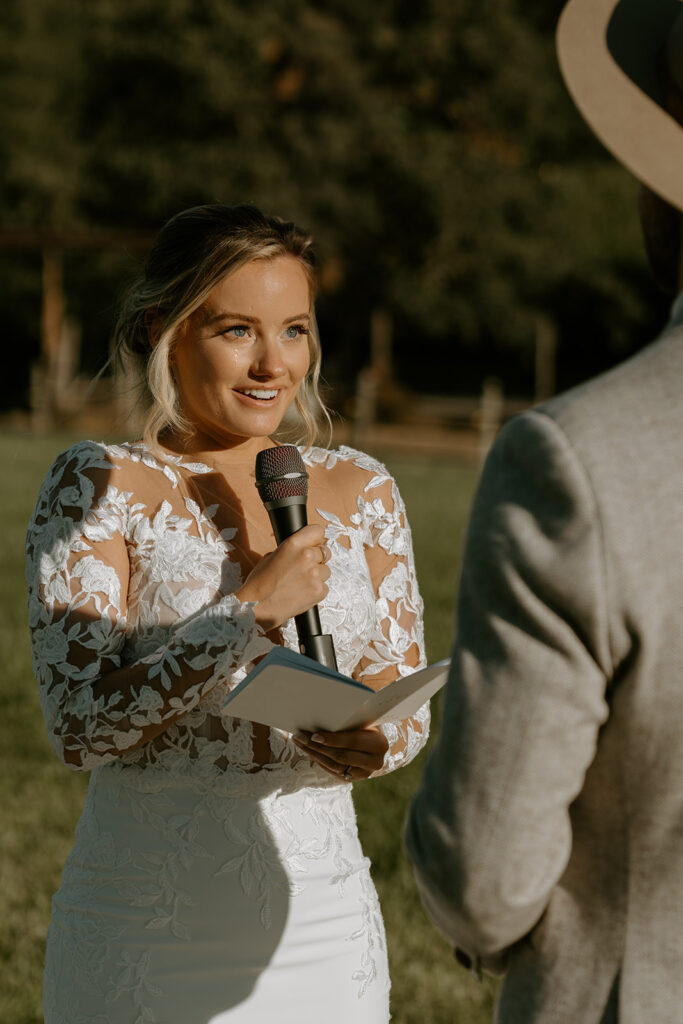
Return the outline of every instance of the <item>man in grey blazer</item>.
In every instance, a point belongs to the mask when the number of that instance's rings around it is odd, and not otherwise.
[[[406,843],[426,910],[457,948],[461,961],[507,971],[496,1009],[499,1024],[680,1024],[683,1020],[683,293],[662,337],[622,366],[513,420],[503,429],[487,461],[471,516],[459,589],[458,628],[440,733],[409,815]],[[646,232],[659,270],[683,291],[680,249],[683,200],[683,96],[683,6],[679,0],[569,0],[557,34],[561,66],[571,94],[594,131],[642,182]]]

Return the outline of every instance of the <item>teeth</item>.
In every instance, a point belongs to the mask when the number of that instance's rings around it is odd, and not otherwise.
[[[277,396],[279,390],[247,389],[240,389],[241,393],[253,397],[264,400],[273,398]]]

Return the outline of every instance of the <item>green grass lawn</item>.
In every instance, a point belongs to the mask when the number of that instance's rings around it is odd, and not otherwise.
[[[28,651],[24,586],[24,533],[42,477],[57,452],[72,442],[72,437],[38,438],[15,434],[0,434],[0,478],[4,481],[0,517],[0,747],[3,757],[4,792],[0,845],[0,1019],[3,1024],[40,1024],[43,949],[51,897],[57,885],[82,803],[87,777],[64,768],[52,753],[46,738]],[[418,783],[425,753],[410,766],[387,777],[354,787],[361,833],[381,898],[387,928],[392,978],[392,1021],[396,1024],[481,1024],[492,1019],[493,985],[477,983],[455,963],[449,946],[429,924],[421,908],[402,848],[401,836],[407,804]],[[466,516],[476,479],[475,470],[449,461],[390,457],[387,461],[403,493],[412,527],[419,580],[425,603],[426,635],[430,662],[448,655],[453,626],[453,596]]]

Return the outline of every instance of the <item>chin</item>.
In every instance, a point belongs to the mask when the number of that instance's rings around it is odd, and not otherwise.
[[[246,423],[222,424],[219,430],[212,432],[212,436],[220,443],[224,443],[226,447],[237,443],[269,437],[278,430],[283,419],[279,417],[268,420],[263,420],[258,423],[244,424]]]

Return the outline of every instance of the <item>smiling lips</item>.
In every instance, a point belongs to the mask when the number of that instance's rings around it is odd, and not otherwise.
[[[250,388],[248,389],[235,389],[238,394],[261,401],[271,400],[278,397],[279,389],[258,389]]]

